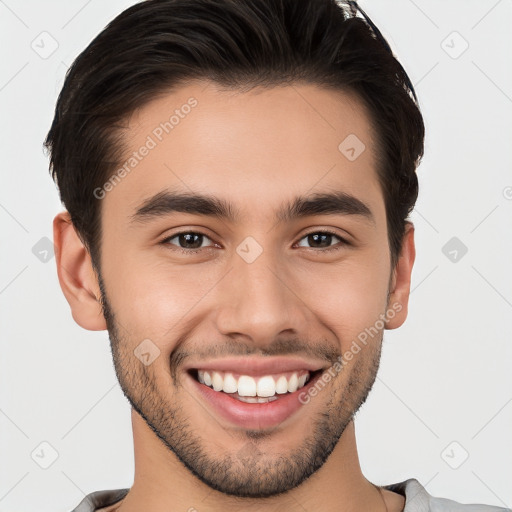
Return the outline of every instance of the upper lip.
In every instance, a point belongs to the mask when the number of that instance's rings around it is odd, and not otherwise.
[[[249,357],[227,358],[198,362],[194,364],[190,364],[185,367],[186,370],[198,369],[203,370],[216,370],[224,372],[230,372],[247,375],[260,376],[294,371],[305,370],[313,372],[323,369],[325,366],[320,363],[299,358],[281,357]]]

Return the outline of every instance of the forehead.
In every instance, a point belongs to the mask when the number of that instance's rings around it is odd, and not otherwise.
[[[373,206],[376,216],[383,212],[383,201],[375,167],[375,146],[372,125],[361,102],[353,94],[325,89],[310,84],[298,84],[268,88],[256,88],[246,92],[222,89],[212,82],[194,82],[156,98],[131,116],[123,137],[127,149],[124,160],[119,165],[102,205],[112,215],[129,218],[144,200],[167,189],[187,193],[205,193],[230,201],[241,215],[262,217],[273,214],[284,201],[306,193],[340,191],[362,198]]]

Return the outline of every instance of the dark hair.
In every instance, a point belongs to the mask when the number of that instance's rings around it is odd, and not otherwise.
[[[418,193],[417,167],[423,154],[424,126],[414,89],[405,71],[378,30],[356,3],[331,0],[146,0],[127,9],[112,21],[75,60],[68,72],[56,106],[55,117],[44,144],[50,153],[50,171],[60,190],[60,196],[82,241],[89,251],[96,270],[100,269],[101,202],[92,191],[103,185],[120,163],[123,153],[122,123],[136,110],[155,97],[194,79],[207,79],[229,88],[247,90],[257,86],[270,87],[302,82],[356,94],[366,108],[376,135],[377,172],[385,201],[391,260],[394,267],[398,259],[405,229],[405,222],[415,203]]]

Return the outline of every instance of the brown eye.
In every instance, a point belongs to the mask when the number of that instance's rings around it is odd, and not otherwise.
[[[207,236],[201,233],[195,232],[181,232],[169,237],[162,241],[163,244],[173,245],[181,249],[196,250],[205,247],[210,247],[211,245],[202,246],[205,240],[211,240]],[[177,240],[174,243],[173,240]]]
[[[345,240],[338,235],[337,234],[325,231],[316,231],[308,234],[302,238],[298,245],[302,247],[306,247],[314,249],[336,249],[344,245],[349,244]],[[333,241],[335,242],[337,240],[339,244],[332,245]],[[302,241],[305,240],[308,245],[304,245]]]

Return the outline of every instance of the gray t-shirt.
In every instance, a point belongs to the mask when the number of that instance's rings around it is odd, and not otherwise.
[[[477,504],[462,504],[448,499],[432,497],[426,490],[417,480],[412,478],[402,482],[385,486],[383,488],[397,493],[405,497],[405,507],[403,512],[512,512],[512,509],[503,508],[492,506]],[[119,489],[117,490],[107,490],[94,492],[86,496],[82,501],[72,512],[113,512],[117,509],[114,505],[122,500],[130,489]]]

